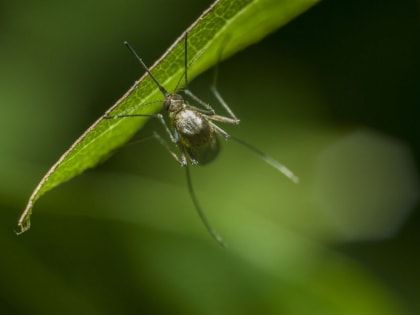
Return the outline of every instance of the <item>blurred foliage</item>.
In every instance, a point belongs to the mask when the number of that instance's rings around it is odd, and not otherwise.
[[[235,143],[224,143],[221,155],[211,166],[193,168],[193,179],[199,198],[212,223],[230,244],[230,250],[223,250],[206,233],[193,208],[186,189],[184,172],[159,145],[151,141],[124,147],[103,164],[47,194],[37,205],[36,227],[18,238],[13,232],[16,220],[36,183],[69,145],[117,100],[141,74],[121,42],[127,40],[139,48],[146,63],[153,63],[211,1],[128,1],[118,2],[2,2],[0,13],[0,92],[2,112],[0,244],[0,313],[5,314],[401,314],[417,314],[419,309],[420,279],[418,190],[420,73],[419,8],[415,0],[324,1],[277,32],[220,65],[219,90],[241,120],[241,126],[226,129],[282,161],[299,175],[302,183],[294,185]],[[203,98],[210,99],[211,71],[192,81],[191,89]],[[151,120],[136,137],[144,138],[161,126]]]

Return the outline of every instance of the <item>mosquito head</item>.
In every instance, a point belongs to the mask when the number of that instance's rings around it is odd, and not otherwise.
[[[124,43],[124,44],[135,57],[141,65],[150,76],[158,87],[159,89],[165,97],[165,99],[169,98],[171,95],[160,83],[152,73],[143,61],[138,55],[132,47],[126,40]]]
[[[166,97],[164,103],[165,110],[169,111],[170,112],[177,112],[183,108],[183,104],[185,103],[184,98],[179,94],[172,94],[168,96],[170,97]]]

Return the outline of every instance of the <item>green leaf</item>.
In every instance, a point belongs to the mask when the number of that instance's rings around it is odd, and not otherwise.
[[[258,41],[319,1],[320,0],[220,0],[214,2],[188,29],[188,59],[190,63],[188,73],[190,80],[219,61]],[[30,228],[30,217],[34,203],[47,191],[92,167],[108,156],[118,147],[124,144],[146,122],[147,118],[127,119],[105,119],[101,116],[61,157],[51,168],[36,187],[29,200],[27,205],[18,222],[19,229],[18,233],[22,233]],[[155,102],[162,99],[162,95],[149,76],[143,75],[116,104],[109,109],[105,115],[113,115],[125,113],[148,114],[156,113],[162,109],[162,102]],[[178,39],[167,51],[151,68],[152,72],[167,90],[172,91],[176,86],[184,71],[184,33]]]

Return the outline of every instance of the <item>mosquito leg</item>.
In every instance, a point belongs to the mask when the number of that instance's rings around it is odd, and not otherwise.
[[[190,97],[199,104],[206,108],[207,112],[202,112],[208,115],[214,115],[215,113],[214,109],[207,103],[202,100],[190,91],[191,90],[186,89],[185,88],[184,93]]]
[[[207,115],[208,119],[221,122],[235,125],[239,124],[239,120],[236,120],[236,119],[223,116],[217,115],[211,115],[213,116],[208,116]]]
[[[158,113],[159,114],[126,114],[111,116],[104,116],[105,119],[116,119],[130,117],[149,117],[156,118],[160,121],[164,128],[171,141],[179,147],[179,138],[178,134],[176,130],[174,130],[174,133],[171,132],[169,127],[164,119],[162,114]],[[181,158],[174,152],[172,150],[166,141],[156,132],[154,132],[153,137],[158,140],[159,143],[165,147],[167,151],[171,154],[182,167],[187,165],[186,155],[181,148]]]
[[[187,166],[187,160],[185,155],[182,151],[180,158],[174,151],[173,152],[169,145],[165,140],[164,138],[160,136],[157,132],[154,132],[153,135],[156,140],[172,155],[179,164],[183,167]]]
[[[226,140],[231,138],[231,136],[225,131],[221,128],[215,124],[211,122],[210,123],[212,126],[216,131],[216,132],[225,138]]]
[[[231,139],[245,147],[255,154],[262,158],[265,162],[279,171],[294,182],[297,183],[299,182],[299,178],[288,168],[284,165],[275,159],[263,152],[247,142],[244,141],[229,134],[221,128],[214,123],[210,122],[212,126],[216,131],[219,134],[225,138],[226,140]]]
[[[104,114],[103,119],[116,119],[130,117],[150,117],[157,118],[157,115],[155,114],[119,114],[115,115],[105,115]]]
[[[217,88],[218,75],[219,67],[219,63],[222,56],[222,51],[220,51],[218,59],[219,59],[218,63],[216,64],[214,72],[213,83],[210,89],[216,98],[226,111],[229,115],[230,117],[236,121],[236,124],[239,124],[240,121],[233,112],[223,98]]]
[[[175,135],[171,132],[169,127],[164,119],[162,114],[158,113],[159,114],[119,114],[112,116],[105,116],[102,118],[107,119],[116,119],[134,117],[147,117],[156,118],[160,121],[169,137],[173,143],[177,143],[178,141],[176,133]]]
[[[233,112],[227,104],[217,89],[217,88],[214,84],[211,88],[211,90],[216,98],[226,111],[232,119],[233,119],[237,122],[234,124],[239,124],[240,121]]]
[[[141,117],[142,116],[147,117],[156,116],[153,114],[140,114],[138,115],[129,113],[133,112],[139,108],[150,104],[158,103],[162,103],[165,101],[163,100],[155,100],[157,101],[152,101],[135,105],[131,107],[116,115],[108,115],[106,112],[103,117],[105,119],[113,119],[117,118],[137,116]]]
[[[279,171],[294,182],[297,183],[299,182],[299,178],[288,168],[284,165],[275,159],[248,143],[242,140],[232,136],[230,136],[230,140],[231,139],[238,143],[247,148],[252,152],[262,158],[265,162]]]
[[[161,115],[160,113],[156,115],[159,120],[164,127],[166,132],[170,138],[173,143],[178,143],[178,134],[176,133],[173,134],[170,129],[168,125],[164,119],[162,113]]]
[[[187,164],[185,168],[186,170],[186,174],[188,189],[193,202],[199,216],[208,231],[213,238],[222,246],[226,248],[228,246],[224,241],[222,237],[213,229],[208,220],[199,203],[194,191],[191,178],[190,170],[188,165]]]

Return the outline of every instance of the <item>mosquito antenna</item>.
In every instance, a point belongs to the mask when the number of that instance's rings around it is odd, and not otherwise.
[[[182,89],[186,89],[188,85],[187,68],[188,70],[187,61],[187,56],[188,36],[188,32],[185,32],[184,39],[184,71],[178,80],[177,84],[176,85],[175,91],[177,91],[183,77],[185,78],[184,88]]]
[[[124,43],[124,44],[135,57],[150,76],[156,84],[161,92],[163,93],[165,97],[169,97],[171,94],[162,86],[143,61],[138,55],[132,47],[126,40]]]
[[[185,81],[183,90],[187,90],[188,88],[189,81],[188,76],[188,67],[189,69],[188,62],[188,32],[185,32],[184,39],[184,71],[180,77],[177,83],[175,91],[176,89],[177,91],[180,84],[183,76]],[[195,56],[191,59],[190,65],[192,65],[205,51],[205,49],[201,49],[200,51],[196,52]]]
[[[222,246],[226,248],[229,246],[224,242],[224,241],[222,237],[212,228],[206,216],[201,208],[199,204],[193,188],[190,172],[188,164],[186,164],[185,169],[186,169],[186,173],[188,189],[196,209],[200,217],[206,228],[212,237]]]
[[[188,85],[188,70],[187,72],[188,66],[188,32],[185,32],[184,49],[184,69],[185,87],[189,86]]]
[[[294,182],[297,183],[299,182],[299,178],[289,169],[284,165],[270,156],[248,143],[242,140],[232,136],[229,136],[229,139],[231,139],[242,145],[247,148],[255,154],[262,158],[265,162],[273,167],[282,173]]]

